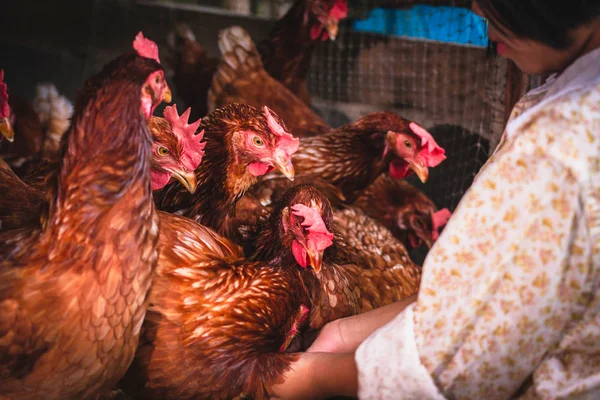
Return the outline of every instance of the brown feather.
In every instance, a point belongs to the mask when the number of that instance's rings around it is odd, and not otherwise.
[[[408,248],[412,247],[409,240],[409,234],[413,235],[429,247],[434,243],[433,235],[432,214],[438,211],[433,201],[422,192],[404,180],[395,180],[385,173],[360,194],[352,206],[359,208],[367,215],[382,224],[399,240]]]
[[[391,151],[384,155],[386,135],[388,131],[412,133],[409,127],[409,121],[391,112],[376,112],[363,117],[356,121],[319,136],[301,139],[300,146],[293,159],[297,177],[311,177],[318,178],[340,188],[347,202],[350,203],[380,175],[387,170],[391,159]]]
[[[235,136],[240,131],[252,131],[262,137],[265,142],[274,144],[279,138],[270,131],[265,116],[261,110],[251,106],[239,104],[231,104],[216,110],[202,119],[199,129],[204,130],[205,156],[196,171],[198,190],[192,195],[184,187],[175,183],[168,185],[157,195],[158,207],[164,211],[178,212],[216,230],[220,234],[230,238],[236,238],[238,225],[235,214],[235,206],[238,201],[250,187],[257,182],[257,178],[248,172],[246,161],[236,149]],[[283,121],[273,113],[274,118],[284,127]]]
[[[249,104],[259,108],[266,105],[277,113],[286,123],[290,128],[293,135],[299,137],[312,136],[325,132],[330,129],[329,125],[292,92],[265,71],[259,55],[249,35],[240,26],[235,26],[222,31],[219,36],[219,46],[223,55],[223,58],[213,78],[213,85],[208,94],[209,110],[234,102]]]
[[[262,260],[271,264],[279,264],[301,269],[301,274],[310,296],[312,303],[310,318],[310,327],[316,329],[320,328],[326,323],[335,319],[356,314],[360,311],[361,303],[361,291],[358,283],[359,269],[353,253],[349,252],[347,245],[341,245],[344,239],[336,235],[332,245],[324,251],[322,269],[317,274],[311,266],[303,269],[297,263],[293,256],[291,249],[293,238],[290,233],[286,233],[282,223],[282,219],[285,213],[289,212],[289,207],[299,203],[307,205],[317,204],[324,222],[330,232],[332,231],[333,217],[331,206],[326,197],[317,190],[313,185],[303,184],[290,189],[273,208],[271,215],[259,231],[258,236],[248,243],[245,254],[253,254],[251,258],[255,260]]]
[[[280,348],[300,326],[299,310],[310,303],[297,270],[278,265],[269,265],[246,261],[239,247],[211,230],[185,218],[161,213],[160,257],[151,293],[151,304],[143,329],[143,338],[132,366],[121,385],[132,397],[148,399],[231,399],[244,394],[259,399],[268,397],[267,388],[280,380],[296,356],[279,352]]]
[[[125,372],[133,357],[145,312],[152,271],[157,259],[158,224],[150,191],[150,134],[140,108],[141,88],[148,76],[162,67],[154,61],[131,53],[111,62],[97,75],[88,80],[77,104],[73,127],[64,137],[61,166],[52,179],[57,185],[48,193],[49,207],[47,223],[36,227],[28,227],[0,234],[0,393],[13,399],[45,399],[92,398],[111,389]]]
[[[386,228],[357,209],[348,208],[334,213],[334,228],[337,234],[344,238],[349,247],[348,252],[353,252],[361,268],[359,280],[362,296],[362,305],[361,312],[363,312],[401,300],[417,292],[419,288],[422,268],[412,262],[405,247]]]
[[[4,193],[0,198],[0,232],[2,232],[33,224],[39,223],[42,211],[47,204],[42,191],[29,186],[20,180],[4,160],[0,159],[0,193]]]
[[[310,96],[307,89],[306,80],[311,63],[313,51],[320,39],[313,40],[310,36],[310,30],[313,25],[320,23],[312,12],[310,12],[311,2],[332,3],[327,1],[315,0],[297,0],[288,11],[283,18],[277,21],[267,38],[257,46],[266,71],[272,77],[280,82],[306,104],[310,106]]]

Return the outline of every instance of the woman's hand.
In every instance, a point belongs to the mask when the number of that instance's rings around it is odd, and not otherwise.
[[[344,396],[357,397],[357,371],[354,359],[354,353],[313,353],[296,353],[300,357],[292,365],[285,375],[285,382],[273,386],[270,391],[276,399],[323,399],[334,396]]]
[[[306,351],[309,352],[330,352],[341,353],[354,352],[362,342],[376,330],[389,322],[413,302],[416,301],[417,295],[416,294],[398,302],[355,316],[339,319],[326,324],[321,330],[314,341]]]

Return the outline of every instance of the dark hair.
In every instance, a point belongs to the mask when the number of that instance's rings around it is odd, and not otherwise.
[[[535,40],[557,49],[562,49],[570,45],[571,41],[569,34],[571,30],[595,19],[600,16],[600,1],[595,0],[476,0],[484,15],[494,27],[504,34]]]

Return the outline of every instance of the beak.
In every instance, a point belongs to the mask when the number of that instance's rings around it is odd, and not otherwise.
[[[9,142],[13,142],[14,140],[14,133],[12,125],[7,117],[0,119],[0,132]]]
[[[191,193],[195,193],[197,186],[197,179],[194,171],[184,171],[172,169],[173,170],[168,170],[172,175],[176,179],[183,184],[186,189]]]
[[[172,94],[170,88],[167,86],[163,92],[163,96],[162,101],[166,103],[171,103],[172,99]]]
[[[291,159],[283,159],[275,158],[274,163],[276,168],[280,170],[283,175],[291,181],[293,181],[294,180],[295,172]]]
[[[429,173],[428,168],[423,159],[419,157],[415,157],[415,158],[410,160],[406,158],[406,162],[410,165],[409,166],[415,173],[421,181],[422,183],[426,183]]]
[[[320,272],[322,265],[323,252],[319,251],[307,250],[307,254],[311,265],[315,272]]]
[[[338,26],[338,22],[334,20],[332,20],[325,24],[325,29],[327,30],[329,37],[331,41],[335,41],[336,38],[338,33],[339,28]]]

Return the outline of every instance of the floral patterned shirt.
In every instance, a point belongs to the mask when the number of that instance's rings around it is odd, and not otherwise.
[[[425,261],[418,301],[370,336],[357,350],[356,359],[359,372],[359,398],[364,399],[571,399],[600,399],[600,48],[577,60],[559,76],[526,95],[514,109],[499,147],[480,172]]]

